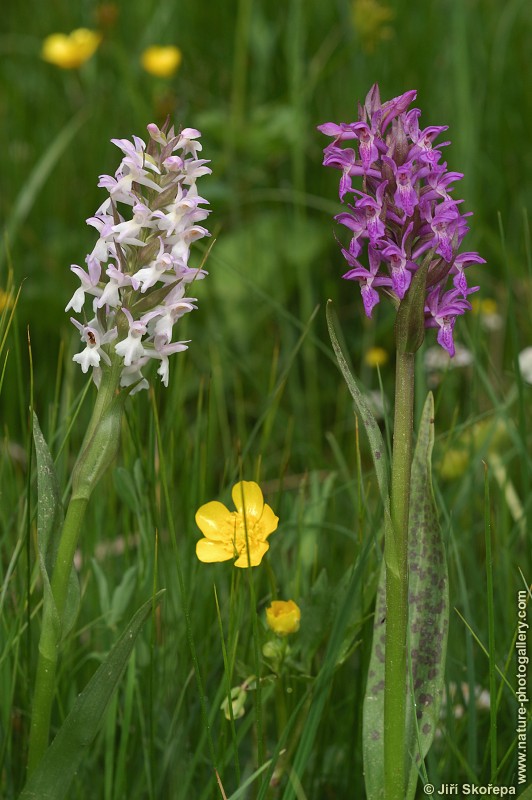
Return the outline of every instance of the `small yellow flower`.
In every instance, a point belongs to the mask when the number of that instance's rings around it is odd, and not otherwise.
[[[380,347],[370,347],[364,357],[365,362],[368,366],[373,367],[380,367],[386,364],[389,359],[387,351]]]
[[[101,34],[84,28],[73,30],[69,35],[58,33],[52,34],[44,40],[41,53],[42,59],[63,69],[77,69],[90,58],[97,49],[102,39]]]
[[[180,65],[182,60],[182,54],[180,48],[173,46],[152,46],[143,51],[141,58],[141,62],[144,69],[149,73],[157,77],[167,78],[172,76],[176,72]]]
[[[280,636],[285,636],[298,631],[300,626],[301,610],[293,600],[288,601],[273,601],[271,605],[266,609],[266,620],[270,629]]]
[[[241,481],[232,488],[232,499],[237,511],[230,511],[220,502],[212,501],[201,506],[196,513],[196,523],[205,537],[197,542],[196,553],[199,560],[207,563],[225,561],[236,557],[235,566],[242,568],[259,565],[269,546],[267,539],[278,527],[278,518],[270,507],[265,503],[261,489],[255,482]]]

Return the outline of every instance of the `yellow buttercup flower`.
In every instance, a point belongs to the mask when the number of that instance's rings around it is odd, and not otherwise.
[[[69,35],[58,33],[52,34],[44,40],[41,53],[43,59],[63,69],[77,69],[90,58],[97,49],[102,39],[101,33],[83,28],[72,31]]]
[[[266,609],[266,620],[270,629],[280,636],[285,636],[298,631],[300,626],[301,610],[293,600],[288,601],[273,601],[271,605]]]
[[[278,527],[278,518],[270,507],[265,503],[261,489],[254,481],[241,481],[232,488],[232,499],[237,511],[229,511],[224,504],[217,501],[208,502],[199,508],[195,517],[196,523],[205,537],[197,542],[196,553],[199,560],[207,563],[224,561],[236,558],[235,567],[258,566],[269,547],[267,539]]]
[[[176,72],[180,65],[182,60],[182,54],[180,49],[175,46],[151,46],[144,51],[141,56],[141,62],[144,69],[149,73],[157,77],[167,78],[172,76]]]
[[[387,351],[380,347],[371,347],[365,354],[364,359],[366,364],[371,367],[380,367],[386,364],[389,359]]]

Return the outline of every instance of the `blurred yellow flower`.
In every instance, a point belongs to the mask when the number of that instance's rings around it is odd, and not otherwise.
[[[280,636],[285,636],[298,631],[300,626],[301,610],[293,600],[288,601],[273,601],[270,606],[266,609],[266,620],[270,629]]]
[[[58,33],[52,34],[44,40],[41,53],[42,59],[63,69],[77,69],[90,58],[97,49],[102,39],[101,34],[84,28],[73,30],[69,35]]]
[[[152,46],[143,51],[141,58],[141,62],[144,69],[149,73],[157,77],[167,78],[172,76],[176,72],[180,65],[182,60],[182,54],[180,49],[175,46]]]
[[[389,358],[387,351],[380,347],[372,347],[365,353],[364,360],[367,365],[371,367],[378,367],[382,366],[388,362]]]
[[[352,15],[353,23],[360,37],[363,48],[368,52],[372,52],[379,41],[390,39],[393,35],[393,30],[387,23],[393,19],[395,15],[394,11],[387,5],[382,5],[376,0],[353,0],[352,5]]]
[[[225,561],[236,557],[235,566],[242,568],[259,565],[269,546],[266,538],[278,528],[278,518],[270,507],[264,503],[262,491],[256,482],[241,481],[232,488],[232,499],[237,511],[230,511],[220,502],[212,501],[201,506],[195,515],[196,523],[205,537],[197,542],[196,553],[199,560],[207,563]]]
[[[504,323],[503,319],[499,312],[497,301],[489,297],[483,298],[474,297],[471,302],[473,313],[479,315],[482,324],[487,330],[496,331],[501,329]]]
[[[490,315],[496,314],[498,311],[498,307],[497,303],[494,299],[490,298],[480,298],[474,297],[471,302],[473,312],[477,314]]]
[[[6,292],[0,287],[0,312],[1,314],[4,310],[12,308],[13,304],[13,299],[10,293]]]

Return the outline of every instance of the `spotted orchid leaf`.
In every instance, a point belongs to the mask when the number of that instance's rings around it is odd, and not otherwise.
[[[408,554],[409,582],[409,615],[408,638],[406,745],[408,786],[405,800],[413,800],[421,764],[431,746],[438,721],[444,683],[444,670],[449,612],[447,566],[431,481],[431,457],[434,439],[433,413],[434,409],[433,396],[429,394],[424,408],[412,466]],[[386,615],[385,572],[383,564],[375,609],[373,643],[364,702],[363,725],[363,743],[365,780],[368,800],[384,800],[384,756],[383,735]]]

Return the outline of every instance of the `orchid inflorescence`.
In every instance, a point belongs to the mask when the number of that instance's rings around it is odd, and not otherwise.
[[[438,327],[437,342],[454,356],[453,328],[457,317],[472,307],[467,296],[480,287],[468,287],[464,270],[474,263],[486,263],[476,252],[457,252],[468,229],[466,219],[472,212],[461,214],[458,207],[463,201],[451,198],[452,184],[464,176],[460,173],[447,171],[447,162],[440,163],[441,153],[439,149],[450,142],[433,143],[448,126],[431,126],[421,130],[419,125],[420,109],[407,109],[418,94],[413,90],[384,103],[380,101],[379,87],[375,84],[367,95],[364,106],[359,106],[358,121],[353,123],[326,123],[318,127],[320,132],[335,139],[324,151],[324,164],[341,170],[339,194],[342,203],[347,194],[354,194],[359,198],[335,219],[350,230],[352,236],[347,248],[341,248],[350,270],[342,277],[359,282],[366,315],[371,318],[373,309],[380,300],[378,288],[382,287],[398,304],[407,293],[413,277],[423,262],[428,265],[425,305],[425,327]],[[368,268],[358,260],[367,239]],[[352,187],[352,177],[362,177],[362,191]],[[346,141],[358,142],[358,148],[340,146]],[[447,288],[448,278],[452,278],[452,288]]]
[[[196,179],[211,172],[204,159],[198,158],[200,132],[186,127],[176,134],[173,129],[149,124],[149,145],[139,138],[110,140],[125,154],[114,176],[101,175],[98,186],[108,190],[109,196],[87,222],[98,231],[99,237],[92,251],[86,258],[86,270],[76,264],[70,268],[82,282],[65,309],[81,314],[88,295],[92,298],[92,319],[82,323],[71,317],[86,347],[73,357],[85,374],[92,366],[94,381],[98,386],[101,378],[101,361],[110,366],[113,353],[122,358],[120,385],[134,392],[149,386],[142,370],[151,358],[159,362],[158,373],[166,387],[169,375],[168,356],[188,348],[185,341],[173,341],[173,325],[185,314],[196,308],[196,298],[186,296],[187,285],[206,276],[205,270],[188,266],[190,245],[210,233],[199,224],[210,212],[201,207],[208,202],[197,193]]]

